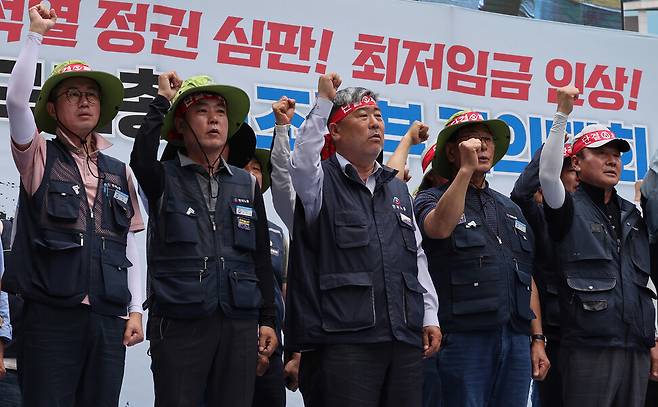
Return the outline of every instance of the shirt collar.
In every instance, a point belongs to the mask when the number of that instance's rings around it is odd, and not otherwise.
[[[352,165],[347,159],[338,153],[336,152],[335,154],[339,164],[342,171],[347,175],[346,170],[346,166],[349,165],[347,164]],[[379,163],[379,162],[375,160],[373,170],[371,174],[368,176],[372,176],[378,174],[382,167]]]
[[[604,189],[595,186],[587,183],[581,180],[579,187],[582,187],[583,189],[596,205],[605,206],[605,200],[604,202],[605,193]],[[617,193],[613,187],[611,198],[609,204],[616,200]]]
[[[179,158],[181,167],[192,166],[196,166],[202,168],[203,172],[207,174],[206,169],[204,168],[196,162],[180,151],[177,152]],[[230,167],[226,162],[222,156],[220,159],[220,166],[219,170],[225,169],[230,176],[234,175]]]
[[[93,155],[102,150],[110,148],[113,144],[103,136],[96,132],[91,132],[90,138],[95,142],[91,144],[96,146],[93,151],[89,151],[89,155]],[[78,147],[72,142],[70,137],[58,128],[56,129],[56,135],[63,143],[66,146],[72,151],[77,154],[83,154],[84,150]]]

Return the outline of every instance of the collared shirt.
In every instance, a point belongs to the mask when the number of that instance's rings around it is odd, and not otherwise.
[[[324,174],[321,164],[320,152],[324,144],[324,135],[326,131],[326,125],[333,103],[325,98],[317,98],[314,106],[299,130],[295,143],[295,148],[291,154],[289,165],[290,174],[293,185],[304,207],[307,222],[311,222],[318,217],[322,206],[322,190]],[[438,297],[428,270],[427,259],[421,244],[422,238],[414,216],[415,235],[418,249],[417,256],[418,280],[427,291],[423,296],[425,309],[423,326],[438,326]],[[374,190],[377,176],[381,171],[381,166],[375,161],[373,172],[364,183],[372,194]],[[336,156],[344,173],[350,168],[355,171],[352,165],[337,152]]]
[[[204,197],[209,212],[213,218],[219,191],[219,173],[225,170],[228,174],[233,175],[232,171],[223,158],[220,158],[220,165],[219,170],[214,173],[211,177],[206,168],[205,168],[181,152],[179,150],[178,154],[181,166],[182,167],[191,167],[196,172],[197,176],[196,178]]]

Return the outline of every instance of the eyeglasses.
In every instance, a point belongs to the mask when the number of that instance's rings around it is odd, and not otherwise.
[[[75,88],[71,88],[56,96],[57,99],[58,97],[65,96],[68,103],[74,105],[78,105],[82,101],[83,95],[87,101],[90,105],[94,105],[100,101],[100,94],[96,91],[90,91],[84,92],[79,90]]]
[[[493,137],[488,135],[481,136],[473,135],[465,135],[457,138],[456,141],[458,143],[465,141],[472,138],[478,139],[482,142],[488,145],[493,145],[494,141]]]

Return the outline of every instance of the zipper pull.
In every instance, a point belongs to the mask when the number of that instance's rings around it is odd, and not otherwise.
[[[84,235],[83,233],[79,233],[80,239],[80,245],[81,247],[84,246]]]
[[[216,231],[216,224],[214,220],[215,219],[211,220],[212,226],[213,231]]]
[[[500,237],[497,235],[496,237],[498,241],[499,245],[502,245],[502,241]]]
[[[516,271],[519,271],[518,262],[516,258],[513,259],[515,265]]]
[[[621,246],[621,242],[620,239],[617,239],[617,251],[619,255],[620,252]]]
[[[102,245],[102,250],[105,250],[105,237],[101,237]]]

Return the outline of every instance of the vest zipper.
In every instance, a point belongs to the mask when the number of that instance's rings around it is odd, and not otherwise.
[[[79,233],[80,239],[80,246],[83,247],[84,245],[84,233]]]
[[[203,274],[207,271],[207,264],[208,258],[206,255],[203,259],[204,265],[203,263],[203,268],[199,273],[199,281],[201,284]]]

